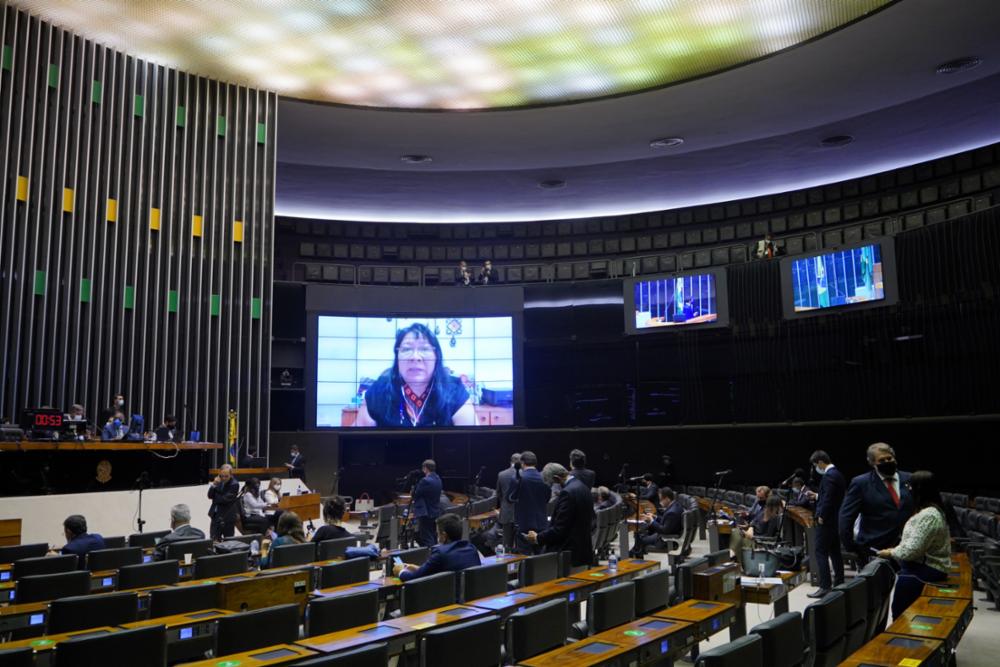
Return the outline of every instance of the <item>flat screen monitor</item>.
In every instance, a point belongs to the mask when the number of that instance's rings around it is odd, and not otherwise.
[[[712,268],[676,274],[629,278],[624,281],[625,329],[627,333],[634,334],[673,330],[685,330],[729,326],[728,299],[725,270],[721,268]]]
[[[786,258],[781,263],[783,310],[786,318],[808,317],[833,312],[885,306],[897,303],[898,297],[893,239],[886,237],[877,240]]]

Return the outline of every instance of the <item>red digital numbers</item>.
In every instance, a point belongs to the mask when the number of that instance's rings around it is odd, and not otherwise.
[[[35,414],[34,426],[39,427],[61,427],[63,423],[63,416],[60,414]]]

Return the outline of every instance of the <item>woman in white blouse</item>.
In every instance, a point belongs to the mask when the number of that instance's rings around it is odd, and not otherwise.
[[[275,527],[278,518],[281,512],[276,509],[278,505],[281,497],[281,489],[282,483],[281,478],[276,477],[272,477],[267,488],[264,491],[262,496],[267,506],[265,514],[268,518],[271,527]]]
[[[892,605],[893,620],[897,618],[921,595],[925,583],[935,583],[945,581],[951,568],[950,554],[951,550],[948,511],[943,502],[938,484],[932,472],[916,471],[910,478],[908,485],[914,499],[917,511],[905,524],[899,545],[890,549],[884,549],[878,552],[879,557],[895,559],[900,564]]]
[[[244,517],[243,522],[243,534],[259,533],[264,534],[270,525],[265,515],[266,501],[261,497],[258,478],[250,478],[245,484],[244,490],[241,499]]]

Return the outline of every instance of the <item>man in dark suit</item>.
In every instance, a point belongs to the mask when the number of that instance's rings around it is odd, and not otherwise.
[[[74,554],[78,556],[78,569],[86,569],[86,556],[89,552],[106,548],[103,537],[97,533],[91,534],[87,532],[87,523],[85,517],[81,515],[71,515],[64,520],[64,532],[67,542],[60,552],[64,555]]]
[[[289,478],[296,478],[305,482],[306,478],[305,465],[305,458],[301,453],[297,445],[292,444],[290,448],[290,453],[289,460],[285,465],[288,470]]]
[[[763,515],[767,498],[771,495],[771,489],[767,486],[758,486],[755,490],[756,499],[747,512],[746,519],[747,523],[752,524],[756,521]]]
[[[513,453],[510,459],[511,465],[498,474],[496,490],[499,512],[498,521],[502,531],[503,546],[509,551],[513,551],[515,530],[514,526],[515,518],[515,506],[510,499],[510,493],[517,471],[514,467],[520,463],[521,453]]]
[[[821,478],[819,491],[817,496],[815,513],[816,521],[814,550],[817,565],[818,589],[807,596],[813,598],[821,598],[829,592],[832,586],[841,584],[844,580],[844,566],[841,553],[841,544],[839,536],[839,516],[846,489],[846,481],[843,475],[833,464],[829,455],[824,450],[817,450],[810,456],[810,462]],[[833,567],[833,574],[831,582],[831,562]]]
[[[658,494],[658,487],[654,481],[654,476],[650,473],[645,473],[643,476],[643,485],[639,491],[639,496],[640,500],[646,500],[652,502],[657,502]]]
[[[679,536],[683,530],[683,519],[684,509],[681,503],[676,501],[676,496],[673,490],[668,487],[660,487],[658,493],[660,509],[655,517],[649,513],[642,517],[646,524],[646,535],[641,535],[639,540],[643,548],[656,545],[660,542],[661,536]],[[632,553],[633,557],[642,557],[644,549],[638,546],[633,548]]]
[[[403,581],[407,581],[447,571],[458,571],[481,564],[479,553],[471,543],[462,539],[462,521],[456,514],[448,513],[440,516],[436,521],[437,539],[439,543],[432,547],[427,561],[419,567],[412,564],[395,564],[392,572]]]
[[[157,442],[178,442],[182,441],[182,435],[177,426],[176,416],[172,415],[167,415],[162,424],[155,432]]]
[[[887,443],[875,443],[868,447],[867,459],[872,471],[853,478],[848,487],[840,512],[839,529],[841,539],[847,549],[857,553],[862,565],[870,559],[872,551],[891,547],[898,544],[904,525],[914,511],[914,499],[908,488],[910,473],[899,471],[893,450]],[[856,519],[858,523],[855,531]]]
[[[582,450],[574,449],[569,454],[571,474],[580,481],[589,489],[597,488],[596,479],[596,473],[586,467],[586,455]]]
[[[806,487],[804,477],[796,476],[792,480],[788,503],[789,506],[798,507],[802,507],[811,511],[815,511],[815,505],[814,494]]]
[[[205,535],[201,530],[190,525],[191,516],[190,509],[187,504],[176,504],[170,510],[172,532],[159,539],[156,543],[153,558],[157,561],[165,559],[167,547],[173,543],[181,541],[204,539]]]
[[[436,472],[436,462],[429,459],[423,462],[422,469],[424,475],[415,486],[411,500],[412,516],[416,518],[418,525],[417,543],[423,547],[432,547],[436,542],[435,520],[441,515],[440,498],[442,490],[442,483]]]
[[[594,513],[590,490],[579,480],[574,477],[559,463],[548,463],[543,469],[542,476],[547,484],[558,483],[563,487],[557,499],[550,527],[539,532],[528,530],[526,540],[531,543],[541,545],[546,553],[571,551],[571,566],[589,566],[593,560],[593,547],[591,537],[591,526],[594,519]]]
[[[219,474],[210,485],[207,496],[213,501],[208,514],[211,518],[210,535],[214,541],[219,541],[223,538],[234,536],[236,519],[239,512],[239,484],[232,474],[232,465],[226,464],[220,468]]]
[[[515,473],[515,479],[508,499],[515,504],[515,529],[517,533],[516,546],[518,552],[529,555],[537,554],[540,550],[534,545],[525,541],[522,535],[531,531],[541,531],[549,527],[547,508],[551,493],[549,486],[544,482],[541,474],[537,469],[537,457],[532,451],[526,451],[521,454],[521,471]]]

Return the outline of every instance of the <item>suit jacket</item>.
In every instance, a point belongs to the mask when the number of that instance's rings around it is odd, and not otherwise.
[[[639,496],[640,500],[647,500],[655,504],[658,504],[658,497],[659,487],[654,483],[647,486],[640,487]]]
[[[683,517],[684,509],[681,503],[675,500],[666,510],[662,510],[659,514],[649,525],[649,532],[661,535],[680,535],[683,531]]]
[[[496,492],[498,501],[499,515],[498,520],[500,524],[508,524],[513,523],[515,519],[514,511],[514,504],[510,502],[509,494],[514,483],[516,471],[513,467],[508,467],[500,472],[497,479]]]
[[[205,539],[205,535],[203,531],[188,524],[185,524],[178,527],[168,534],[157,541],[153,556],[155,560],[159,561],[164,559],[166,555],[166,549],[170,544],[181,541]]]
[[[748,523],[752,524],[763,515],[765,503],[760,501],[759,499],[756,499],[749,509],[748,512]]]
[[[544,482],[540,473],[536,468],[521,470],[520,479],[515,478],[510,494],[511,500],[516,498],[515,509],[515,521],[520,532],[526,532],[530,530],[540,531],[546,529],[549,525],[547,507],[551,494],[550,489]]]
[[[570,471],[572,475],[584,483],[586,487],[591,489],[596,487],[596,473],[592,470],[585,468],[575,468]]]
[[[847,483],[842,473],[835,466],[829,468],[821,477],[815,511],[816,519],[822,518],[824,526],[831,526],[834,530],[838,530],[840,513],[846,491]]]
[[[98,534],[93,534],[85,533],[77,536],[63,547],[61,551],[62,555],[75,554],[78,556],[78,569],[87,569],[86,562],[86,554],[94,550],[106,549],[106,546],[102,536]]]
[[[209,511],[209,516],[224,521],[235,520],[239,510],[239,504],[238,497],[240,488],[239,484],[234,477],[230,477],[229,483],[211,484],[208,491],[208,497],[213,501]]]
[[[591,527],[594,517],[594,513],[590,490],[584,483],[572,476],[557,498],[550,527],[538,533],[538,543],[543,546],[545,552],[558,552],[566,550],[571,552],[571,561],[573,566],[591,565],[593,558],[593,547],[591,537]]]
[[[914,512],[914,498],[906,486],[911,474],[898,470],[900,503],[900,507],[896,508],[885,483],[876,471],[872,470],[851,480],[844,498],[839,517],[839,529],[842,541],[851,550],[857,547],[888,548],[898,543],[904,524]],[[860,522],[856,538],[854,534],[855,520],[860,516]]]
[[[296,478],[305,481],[305,465],[306,461],[304,456],[300,453],[292,458],[287,462],[292,466],[289,470],[289,478]]]
[[[442,483],[439,476],[435,472],[431,472],[419,480],[413,492],[412,503],[413,517],[438,518],[441,514],[440,498],[442,491]]]
[[[480,565],[479,553],[474,546],[464,539],[446,544],[440,544],[432,547],[428,560],[415,571],[403,570],[399,577],[403,582],[447,571],[458,571]]]

